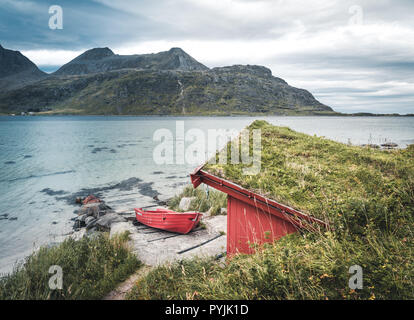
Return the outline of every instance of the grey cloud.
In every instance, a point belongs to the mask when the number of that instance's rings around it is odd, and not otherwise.
[[[106,46],[114,48],[155,41],[170,43],[212,42],[229,44],[226,49],[216,46],[213,57],[193,57],[211,66],[241,63],[261,64],[271,68],[275,76],[280,76],[292,84],[302,84],[324,103],[342,111],[362,111],[391,110],[414,113],[413,99],[414,73],[414,18],[414,0],[245,0],[166,0],[162,1],[144,0],[90,0],[55,0],[64,10],[64,30],[52,31],[47,26],[49,1],[0,0],[0,42],[3,46],[17,50],[32,50],[37,49],[82,51],[89,48]],[[352,14],[348,11],[354,5],[361,6],[363,15],[361,32],[346,29]],[[280,44],[280,48],[260,46],[248,57],[236,46],[232,48],[231,43],[236,41],[254,49],[258,41]],[[296,45],[296,41],[303,41],[303,45]]]

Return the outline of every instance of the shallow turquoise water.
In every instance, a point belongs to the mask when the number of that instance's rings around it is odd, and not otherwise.
[[[0,117],[0,272],[10,271],[13,263],[30,253],[36,247],[54,240],[59,236],[71,230],[75,206],[60,198],[71,195],[83,188],[100,188],[110,186],[133,177],[141,179],[140,186],[135,186],[130,190],[113,189],[105,191],[104,195],[107,202],[116,208],[131,209],[135,206],[143,206],[153,203],[152,196],[159,193],[159,199],[166,199],[178,192],[183,185],[189,182],[188,174],[195,168],[196,164],[181,164],[157,165],[153,158],[154,148],[160,143],[152,140],[155,130],[162,128],[170,130],[175,137],[176,121],[184,121],[185,131],[192,129],[200,129],[207,134],[208,129],[241,129],[256,119],[265,119],[273,124],[287,126],[301,132],[323,136],[340,142],[357,144],[374,143],[378,144],[388,141],[396,142],[402,147],[414,142],[414,118],[386,117],[352,117],[213,117],[88,117],[66,116],[64,117]],[[41,191],[49,187],[49,192]]]

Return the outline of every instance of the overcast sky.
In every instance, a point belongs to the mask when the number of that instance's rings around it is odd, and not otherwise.
[[[238,64],[257,64],[269,67],[275,76],[283,78],[291,85],[309,90],[322,102],[341,112],[414,113],[414,0],[261,0],[76,0],[0,0],[0,44],[6,48],[21,51],[43,70],[52,71],[84,51],[94,47],[109,47],[117,54],[135,54],[165,51],[172,47],[180,47],[200,62],[210,67]],[[60,5],[63,10],[63,30],[53,30],[49,29],[49,9],[50,5]]]

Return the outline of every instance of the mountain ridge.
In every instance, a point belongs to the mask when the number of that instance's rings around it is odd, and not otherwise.
[[[111,49],[107,48],[98,48],[90,49],[63,66],[56,71],[53,75],[74,75],[95,73],[126,69],[130,69],[171,70],[194,71],[199,71],[208,70],[208,68],[197,61],[189,55],[179,48],[172,48],[168,51],[161,52],[153,54],[118,55],[113,53]]]
[[[273,76],[271,70],[263,66],[251,65],[235,65],[210,69],[197,61],[180,48],[172,48],[168,51],[150,54],[124,56],[115,54],[111,49],[107,47],[88,50],[64,65],[57,71],[21,87],[0,91],[0,113],[16,113],[29,111],[55,113],[94,114],[123,114],[134,115],[157,114],[161,115],[198,114],[215,114],[219,115],[236,114],[283,114],[287,115],[302,114],[336,114],[331,108],[317,101],[311,93],[305,90],[292,87],[284,80]]]
[[[3,48],[0,44],[0,89],[7,90],[18,88],[28,84],[45,78],[48,75],[42,71],[31,61],[26,57],[19,51],[15,51]]]

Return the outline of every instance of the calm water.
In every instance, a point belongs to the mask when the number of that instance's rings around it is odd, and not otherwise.
[[[289,117],[218,117],[213,118],[199,117],[172,118],[160,117],[71,117],[0,117],[0,272],[9,272],[16,261],[29,254],[32,250],[40,245],[55,241],[72,229],[75,206],[65,199],[84,188],[106,188],[103,194],[107,202],[118,210],[124,209],[131,210],[135,206],[143,206],[154,203],[152,197],[158,193],[159,199],[167,199],[179,191],[182,186],[189,182],[188,174],[194,169],[195,165],[156,165],[153,159],[153,150],[160,143],[153,141],[154,130],[167,127],[175,135],[176,121],[184,121],[186,131],[195,127],[205,132],[209,129],[241,129],[256,119],[265,119],[273,124],[287,126],[301,132],[323,136],[340,142],[357,144],[395,142],[403,147],[414,142],[414,118],[393,118]],[[140,178],[137,184],[116,186],[117,184],[131,178]]]

